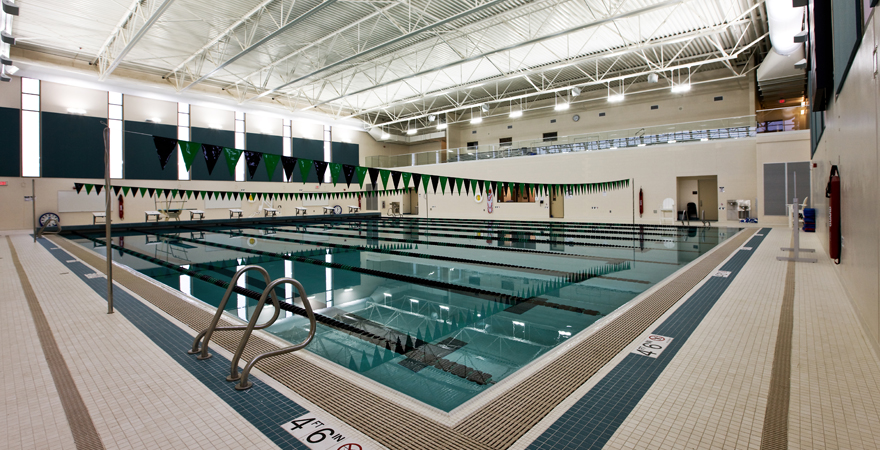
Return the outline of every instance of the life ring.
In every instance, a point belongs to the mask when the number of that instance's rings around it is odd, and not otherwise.
[[[640,187],[639,198],[639,214],[641,218],[642,216],[644,211],[643,196],[643,192],[641,188]]]
[[[120,219],[124,219],[124,199],[122,195],[118,195],[118,215]]]

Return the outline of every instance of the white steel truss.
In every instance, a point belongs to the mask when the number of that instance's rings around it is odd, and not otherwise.
[[[95,63],[99,73],[99,80],[103,81],[114,71],[130,51],[167,10],[175,0],[134,0],[128,11],[117,26],[116,26],[99,51]]]

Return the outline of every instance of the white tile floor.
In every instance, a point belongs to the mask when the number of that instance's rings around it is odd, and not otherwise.
[[[68,270],[27,236],[14,234],[13,242],[106,448],[276,448],[271,442],[177,364],[120,315],[105,315],[106,303],[73,275],[60,275]],[[775,228],[650,390],[608,443],[606,448],[759,448],[787,263],[775,261],[781,247],[789,245],[790,229]],[[880,362],[872,351],[828,261],[813,234],[803,235],[802,246],[819,249],[819,264],[797,264],[789,432],[789,448],[880,448]],[[0,345],[0,356],[4,377],[4,418],[0,448],[75,448],[4,239],[0,241],[0,281],[7,291],[0,299],[5,314],[0,319],[0,335],[8,345]],[[176,385],[172,390],[159,380],[173,378]],[[140,351],[129,353],[121,344]]]

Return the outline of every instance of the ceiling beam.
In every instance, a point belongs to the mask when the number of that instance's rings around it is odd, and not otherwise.
[[[248,100],[253,100],[270,94],[291,85],[368,54],[410,38],[429,31],[482,10],[504,2],[509,0],[491,0],[487,2],[470,9],[454,15],[442,20],[392,39],[323,67],[308,74],[298,77],[291,81],[279,85]],[[683,0],[671,0],[674,1],[685,1]]]
[[[326,8],[336,3],[339,0],[324,0],[323,2],[304,13],[258,41],[222,63],[207,73],[183,88],[179,92],[183,92],[207,79],[211,76],[267,42],[281,34],[297,24]]]
[[[126,15],[114,29],[105,43],[99,51],[95,62],[99,71],[99,81],[104,81],[115,69],[165,12],[174,0],[165,0],[158,6],[152,9],[160,0],[136,0]]]

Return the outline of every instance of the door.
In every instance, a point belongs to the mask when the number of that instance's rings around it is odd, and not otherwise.
[[[412,189],[409,194],[410,196],[410,210],[411,214],[418,215],[419,211],[419,194],[416,189]]]
[[[564,196],[562,192],[557,192],[553,191],[555,192],[551,192],[550,201],[550,218],[564,218]]]
[[[698,182],[698,195],[699,197],[698,212],[705,220],[714,221],[718,221],[718,199],[717,176],[710,179],[700,179]],[[705,212],[705,216],[702,216],[703,212]]]

